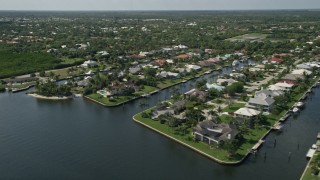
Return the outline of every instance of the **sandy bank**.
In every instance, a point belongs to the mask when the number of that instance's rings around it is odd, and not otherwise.
[[[49,96],[44,96],[33,93],[31,94],[27,94],[27,95],[40,99],[55,100],[64,100],[71,99],[71,97],[62,96],[62,97],[55,96],[47,97]]]

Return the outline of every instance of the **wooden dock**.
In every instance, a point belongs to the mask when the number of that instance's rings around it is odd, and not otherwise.
[[[276,123],[272,128],[274,130],[281,130],[283,126],[280,122]]]
[[[279,120],[282,122],[283,122],[287,120],[287,119],[290,115],[290,113],[288,113]]]
[[[262,140],[259,140],[258,143],[255,144],[252,148],[252,150],[253,152],[258,150],[261,145],[266,141]]]

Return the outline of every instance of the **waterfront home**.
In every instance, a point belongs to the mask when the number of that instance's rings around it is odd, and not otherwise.
[[[234,83],[239,82],[235,80],[230,78],[229,79],[225,79],[219,78],[220,79],[216,79],[218,80],[216,81],[218,85],[227,86],[229,86],[233,84]]]
[[[296,65],[297,70],[298,69],[303,69],[310,70],[313,68],[311,66],[305,63],[304,64],[300,64]]]
[[[190,99],[191,97],[195,97],[203,102],[205,102],[206,101],[208,96],[208,92],[199,90],[197,89],[193,89],[189,91],[184,94],[186,99]]]
[[[313,72],[305,69],[296,69],[298,70],[294,70],[290,73],[296,75],[304,75],[302,76],[307,75],[311,75],[312,73]]]
[[[264,98],[270,97],[273,98],[284,94],[284,92],[280,90],[273,90],[263,89],[259,91],[258,90],[255,94],[255,97]]]
[[[92,60],[87,60],[89,61],[85,61],[81,66],[82,67],[88,68],[89,67],[94,67],[98,66],[98,63],[97,62]]]
[[[217,64],[212,62],[206,61],[200,61],[198,62],[199,66],[204,67],[212,67],[216,65]]]
[[[168,114],[169,115],[174,115],[174,110],[172,109],[164,109],[162,110],[156,110],[152,111],[152,115],[151,117],[154,121],[154,119],[158,119],[159,117],[159,116]]]
[[[295,84],[300,78],[300,80],[304,80],[305,79],[304,75],[296,74],[289,74],[285,75],[284,77],[282,77],[280,82],[286,82],[284,83]]]
[[[230,73],[230,77],[232,77],[238,79],[245,79],[246,77],[246,75],[241,73]]]
[[[246,118],[250,118],[248,119],[255,117],[261,113],[260,111],[246,107],[242,108],[241,108],[235,112],[234,113],[236,117]]]
[[[246,103],[246,107],[253,109],[266,111],[267,112],[271,111],[273,104],[274,106],[275,100],[271,97],[267,96],[267,97],[260,96],[256,96],[258,97],[250,98],[247,104]]]
[[[169,72],[165,71],[163,71],[159,73],[158,76],[158,77],[163,78],[179,78],[180,76],[180,74],[178,73]]]
[[[206,121],[199,122],[194,129],[194,130],[193,134],[195,139],[210,144],[217,144],[223,141],[229,140],[235,138],[236,136],[239,132],[233,124],[227,124],[225,123],[217,124],[210,120],[204,120]]]
[[[191,70],[192,71],[197,71],[201,69],[201,67],[196,65],[189,65],[189,64],[185,66],[186,68]]]
[[[179,101],[178,101],[171,105],[172,108],[174,109],[175,113],[179,113],[185,110],[186,108],[187,101],[185,100],[181,100]]]
[[[168,114],[170,115],[174,115],[174,113],[175,113],[173,109],[169,108],[168,104],[161,104],[156,107],[152,109],[151,113],[152,115],[151,114],[152,119],[158,119],[159,117],[159,116]]]
[[[206,83],[206,87],[209,89],[215,89],[219,91],[223,91],[225,88],[225,86],[222,86],[215,83],[209,84],[211,83]]]
[[[290,84],[285,82],[284,83],[280,82],[273,85],[270,85],[268,88],[269,90],[274,91],[280,91],[278,90],[283,91],[291,91],[292,87],[293,89],[294,84]]]

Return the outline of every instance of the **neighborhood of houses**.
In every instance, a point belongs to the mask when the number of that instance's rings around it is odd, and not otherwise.
[[[208,79],[204,87],[202,88],[195,88],[187,92],[183,96],[183,98],[175,102],[162,103],[152,109],[152,119],[157,120],[166,119],[164,120],[169,121],[166,115],[172,116],[177,120],[175,125],[186,122],[186,110],[190,100],[200,102],[207,105],[214,105],[208,108],[200,109],[205,118],[201,121],[197,122],[193,129],[193,135],[195,139],[210,144],[219,144],[220,142],[235,138],[240,133],[234,122],[229,122],[229,123],[217,120],[221,116],[228,116],[233,118],[235,122],[244,121],[252,121],[260,115],[270,115],[276,103],[275,98],[291,92],[296,87],[304,81],[308,77],[312,76],[313,70],[318,69],[320,64],[319,62],[312,62],[297,64],[294,69],[288,73],[284,73],[276,82],[272,83],[270,78],[268,76],[276,79],[275,75],[278,75],[287,69],[282,65],[284,60],[278,56],[268,61],[264,60],[261,64],[257,63],[254,68],[259,69],[265,77],[265,80],[260,80],[259,88],[249,91],[252,83],[248,83],[248,77],[243,72],[246,68],[250,70],[252,67],[245,67],[238,71],[213,80]],[[228,104],[220,104],[213,102],[216,100],[210,98],[210,89],[214,89],[216,91],[226,93],[224,91],[227,87],[239,82],[244,82],[246,90],[241,93],[237,93],[231,98],[233,99],[232,104],[240,104],[240,106],[232,112],[224,112],[223,109],[218,113],[218,117],[211,114],[212,111],[217,111],[218,108],[227,108]],[[272,73],[264,68],[266,64],[275,64],[275,71]],[[230,97],[224,93],[222,100],[226,102]],[[247,100],[241,100],[241,95],[248,97]],[[208,65],[209,63],[202,61],[198,64]]]

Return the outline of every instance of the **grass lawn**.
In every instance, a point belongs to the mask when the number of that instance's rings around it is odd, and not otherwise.
[[[174,85],[182,82],[184,79],[180,79],[181,78],[177,79],[168,79],[160,82],[157,87],[161,89],[163,89]]]
[[[131,100],[135,98],[134,96],[117,96],[112,99],[108,98],[106,98],[102,96],[99,94],[90,94],[92,95],[88,95],[88,97],[93,99],[105,105],[106,106],[116,106]]]
[[[301,179],[304,180],[318,180],[320,179],[320,175],[319,177],[320,173],[318,176],[313,175],[312,172],[310,165],[311,164],[307,164],[310,166],[306,167],[307,169],[305,173]],[[310,162],[314,161],[315,157],[318,156],[319,156],[319,154],[315,154],[310,161]]]
[[[224,115],[219,116],[220,120],[225,123],[231,123],[232,119],[231,116],[223,114]]]
[[[176,131],[174,130],[165,124],[161,124],[159,121],[155,121],[147,118],[142,118],[141,113],[136,115],[135,114],[135,119],[165,134],[176,139],[193,147],[200,151],[201,151],[211,156],[220,160],[228,162],[238,161],[242,158],[234,159],[230,160],[228,156],[228,152],[222,149],[210,146],[207,144],[200,142],[195,142],[192,137],[191,133],[191,129],[187,130],[189,131],[186,135],[182,135],[174,132]]]
[[[67,57],[62,57],[61,60],[62,60],[61,64],[72,65],[79,64],[77,63],[82,63],[84,60],[81,58],[73,58],[71,59]]]
[[[224,108],[223,111],[224,112],[234,112],[241,108],[242,108],[246,105],[243,103],[235,103],[233,104],[229,107]]]
[[[244,134],[244,138],[246,139],[245,143],[241,145],[237,152],[240,154],[244,154],[249,153],[253,146],[270,130],[270,128],[264,127],[257,127],[253,129],[249,129],[249,131],[248,132]]]
[[[0,92],[5,91],[6,86],[0,83]]]
[[[250,152],[252,148],[270,129],[269,127],[260,126],[253,129],[249,129],[243,134],[245,141],[240,147],[237,151],[237,156],[232,159],[230,159],[228,152],[225,150],[212,145],[211,146],[205,143],[201,142],[194,142],[191,132],[192,131],[190,128],[188,133],[184,135],[176,131],[172,128],[165,124],[161,124],[159,121],[155,121],[151,119],[142,117],[141,113],[138,114],[133,117],[140,122],[153,128],[167,135],[191,146],[196,149],[205,153],[217,159],[228,162],[233,162],[241,160],[244,157]],[[245,103],[234,103],[230,108],[225,110],[232,112],[237,109],[244,107]],[[231,118],[227,115],[219,116],[223,122],[230,123]],[[270,121],[274,123],[280,115],[278,116],[270,117]],[[148,113],[151,110],[144,111]]]
[[[142,95],[148,93],[154,92],[154,91],[158,90],[158,88],[150,86],[144,86],[140,91],[133,93],[136,95]]]

